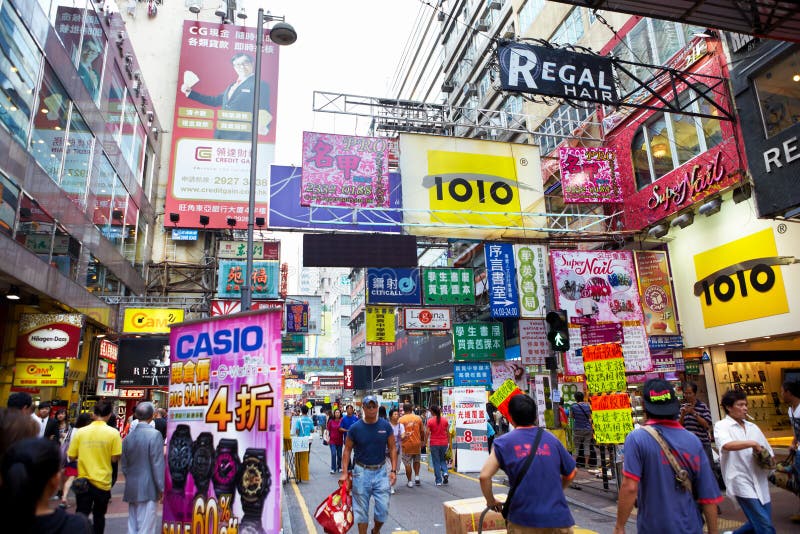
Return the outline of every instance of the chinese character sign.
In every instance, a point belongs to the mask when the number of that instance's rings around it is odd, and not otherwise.
[[[395,342],[395,312],[394,307],[366,306],[366,345],[382,345],[393,346]]]
[[[486,269],[490,301],[491,317],[519,317],[520,313],[517,290],[516,270],[514,260],[514,249],[511,243],[497,243],[489,242],[484,245]]]
[[[662,251],[635,251],[634,256],[638,273],[639,291],[644,319],[644,325],[648,335],[666,335],[679,333],[676,321],[675,304],[670,280],[667,253]]]
[[[418,268],[368,268],[366,277],[367,289],[366,301],[371,304],[420,304],[420,284]]]
[[[492,383],[492,371],[489,362],[459,363],[454,363],[454,382],[455,386],[472,386],[491,387]]]
[[[308,132],[303,132],[303,145],[302,188],[299,201],[302,206],[318,205],[344,207],[366,207],[385,208],[389,207],[389,194],[388,171],[389,154],[395,141],[387,138],[365,137]]]
[[[554,280],[556,298],[558,307],[567,311],[570,318],[589,318],[602,322],[641,321],[642,317],[632,253],[628,251],[573,251],[551,250],[550,255]]]
[[[520,317],[544,317],[546,313],[546,300],[545,289],[548,285],[547,278],[548,271],[547,248],[542,245],[514,244],[514,251],[517,270],[517,279],[520,309]]]
[[[452,392],[456,417],[456,433],[453,443],[453,447],[456,451],[458,472],[476,472],[481,469],[488,455],[487,428],[487,416],[485,408],[487,397],[485,387],[453,387]]]
[[[281,311],[256,311],[229,317],[224,316],[178,325],[170,333],[171,364],[169,394],[170,416],[168,423],[166,485],[164,496],[162,532],[188,532],[197,525],[215,525],[214,532],[229,531],[274,532],[280,530],[282,394],[280,356]]]
[[[520,347],[521,360],[524,365],[545,365],[545,358],[549,355],[550,349],[547,339],[547,327],[544,320],[538,319],[519,319]]]
[[[286,304],[286,333],[308,333],[309,327],[309,307],[308,303],[300,303],[292,302]]]
[[[187,20],[184,22],[177,81],[170,164],[170,176],[167,188],[165,212],[179,214],[179,227],[200,227],[199,216],[203,215],[209,218],[206,228],[228,228],[227,219],[232,218],[244,226],[248,217],[252,126],[258,130],[258,169],[256,177],[256,199],[266,199],[269,194],[269,168],[274,155],[278,81],[278,47],[269,40],[267,29],[262,50],[262,79],[260,85],[257,117],[252,117],[256,87],[254,73],[257,35],[255,28]],[[267,216],[267,207],[264,200],[257,202],[254,216]]]
[[[627,386],[623,356],[620,344],[615,343],[583,346],[582,353],[589,395],[595,394],[626,391]]]
[[[475,305],[475,288],[473,270],[468,268],[425,268],[423,272],[423,305]]]
[[[508,403],[513,396],[522,394],[522,392],[515,382],[510,379],[508,379],[502,383],[489,398],[489,400],[501,413],[507,419],[509,420]]]
[[[622,190],[620,186],[617,162],[617,154],[615,148],[561,147],[559,151],[559,159],[564,203],[619,203],[623,202]]]
[[[342,372],[345,364],[344,358],[338,357],[323,357],[319,358],[315,357],[298,357],[296,366],[298,370],[301,370],[305,372]]]
[[[346,365],[344,368],[344,381],[343,388],[350,390],[354,389],[354,374],[353,365]]]
[[[453,334],[454,355],[456,361],[494,361],[504,360],[505,342],[502,322],[475,322],[454,325]]]
[[[253,270],[251,280],[252,295],[254,299],[278,299],[279,266],[278,262],[273,260],[260,260],[253,262]],[[241,287],[245,284],[246,262],[237,260],[219,260],[218,265],[217,297],[222,298],[241,298]]]
[[[607,395],[593,396],[590,399],[592,414],[592,420],[595,440],[599,444],[620,444],[624,442],[626,437],[633,429],[632,413],[629,394],[625,393]]]

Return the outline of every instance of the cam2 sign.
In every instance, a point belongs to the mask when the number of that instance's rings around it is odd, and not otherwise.
[[[529,93],[570,99],[608,104],[617,102],[618,98],[613,79],[613,65],[610,58],[520,43],[509,43],[498,46],[498,61],[500,65],[500,81],[503,90]]]

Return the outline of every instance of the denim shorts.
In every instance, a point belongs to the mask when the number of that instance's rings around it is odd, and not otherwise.
[[[385,522],[388,517],[390,490],[388,471],[384,468],[373,470],[355,465],[352,476],[352,494],[355,523],[369,523],[368,513],[370,496],[374,499],[374,521]]]

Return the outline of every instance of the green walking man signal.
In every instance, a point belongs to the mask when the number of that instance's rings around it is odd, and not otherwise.
[[[549,326],[549,330],[547,336],[549,342],[552,350],[558,352],[567,352],[570,348],[568,320],[567,312],[564,309],[548,312],[545,319]]]

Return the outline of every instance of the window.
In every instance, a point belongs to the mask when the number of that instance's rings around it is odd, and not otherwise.
[[[106,128],[112,135],[115,141],[119,143],[118,135],[121,128],[125,101],[125,86],[118,67],[112,67],[110,79],[106,85],[103,106],[104,117],[106,121]],[[113,60],[108,62],[113,65]],[[112,147],[107,147],[108,151]]]
[[[93,222],[96,227],[103,232],[105,228],[109,223],[111,219],[111,206],[116,178],[114,170],[110,162],[106,156],[102,151],[98,151],[92,175],[92,179],[90,183],[88,206],[92,211]]]
[[[15,240],[24,246],[42,260],[49,265],[53,239],[53,235],[55,227],[55,221],[37,202],[27,195],[23,195],[21,199],[19,222],[15,236]]]
[[[106,41],[99,18],[93,11],[87,10],[80,51],[78,66],[78,75],[92,98],[96,103],[100,95],[100,90],[103,77],[103,69],[106,47]]]
[[[719,120],[700,118],[682,114],[674,114],[659,112],[652,116],[636,133],[632,142],[631,149],[636,186],[640,190],[691,159],[722,142],[722,136]],[[699,112],[709,113],[710,105],[699,100],[699,94],[710,94],[708,87],[699,84],[680,93],[678,104],[684,109]]]
[[[51,67],[46,63],[44,73],[39,91],[39,100],[36,112],[33,119],[33,130],[30,140],[29,151],[53,181],[58,184],[65,147],[70,100]]]
[[[92,149],[94,142],[94,138],[88,126],[79,112],[73,107],[66,146],[64,167],[61,178],[61,187],[71,201],[81,208],[86,207],[86,197]]]
[[[763,121],[765,133],[767,138],[774,136],[788,127],[800,122],[800,53],[795,52],[776,61],[754,79],[754,83]]]
[[[39,0],[46,13],[49,8],[49,17],[56,34],[69,54],[74,64],[77,60],[80,52],[80,40],[83,27],[86,0]],[[91,18],[97,20],[97,17],[92,13]]]
[[[6,176],[0,172],[0,233],[11,236],[13,231],[16,214],[19,202],[20,188]]]
[[[27,143],[29,123],[34,106],[35,88],[42,59],[42,54],[9,3],[4,1],[0,9],[0,121],[24,147]]]
[[[595,110],[595,106],[579,107],[574,107],[565,103],[560,106],[546,119],[539,125],[535,139],[540,148],[541,155],[546,155],[553,151],[565,138],[569,136],[592,116]]]
[[[523,35],[526,33],[528,28],[544,7],[544,0],[528,0],[519,11],[519,24],[520,34]]]
[[[550,43],[565,44],[573,44],[578,42],[584,33],[583,21],[581,14],[581,9],[575,7],[568,15],[555,31],[550,39]]]

